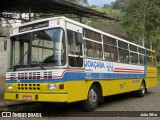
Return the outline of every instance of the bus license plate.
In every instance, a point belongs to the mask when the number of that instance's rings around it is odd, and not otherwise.
[[[24,95],[23,96],[23,100],[32,100],[32,96]]]

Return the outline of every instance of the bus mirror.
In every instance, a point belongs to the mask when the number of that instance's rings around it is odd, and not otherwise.
[[[4,43],[4,49],[6,52],[7,48],[7,40],[5,40]]]
[[[82,43],[82,34],[78,34],[78,44],[81,45]]]

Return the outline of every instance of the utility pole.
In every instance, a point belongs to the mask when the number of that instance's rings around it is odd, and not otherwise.
[[[31,20],[31,0],[29,0],[29,23]]]

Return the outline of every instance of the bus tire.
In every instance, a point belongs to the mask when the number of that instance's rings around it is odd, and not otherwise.
[[[147,92],[146,85],[145,86],[145,81],[142,81],[140,90],[136,91],[137,98],[138,97],[144,97]]]
[[[97,105],[98,107],[99,100],[100,94],[99,96],[99,91],[96,85],[92,85],[89,90],[88,93],[88,95],[87,100],[83,101],[82,102],[82,109],[85,111],[90,112],[96,109]]]

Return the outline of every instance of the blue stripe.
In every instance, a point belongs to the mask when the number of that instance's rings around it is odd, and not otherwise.
[[[145,74],[130,74],[114,73],[92,73],[88,75],[88,73],[82,72],[65,72],[63,77],[62,78],[52,79],[37,79],[21,80],[8,80],[5,82],[10,83],[15,83],[20,82],[24,83],[37,82],[63,82],[70,81],[81,80],[85,80],[86,78],[95,79],[117,79],[121,78],[119,79],[132,78],[144,78],[145,76]]]
[[[144,74],[120,74],[114,73],[116,74],[110,73],[100,73],[102,74],[96,73],[92,73],[91,75],[93,79],[111,79],[124,78],[143,78],[144,76]]]

